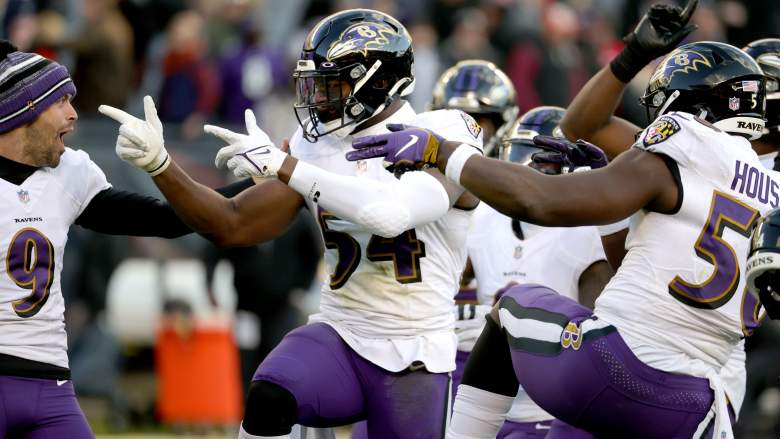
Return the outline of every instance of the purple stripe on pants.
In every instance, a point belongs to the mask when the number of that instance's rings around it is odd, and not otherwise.
[[[72,383],[60,381],[61,385],[55,380],[0,376],[0,437],[32,439],[90,439],[94,436],[77,402]]]
[[[516,346],[511,352],[514,368],[519,381],[531,398],[546,411],[564,422],[593,433],[598,437],[663,438],[691,438],[713,403],[713,394],[706,379],[669,373],[655,369],[641,362],[625,343],[617,330],[595,337],[583,336],[581,345],[564,347],[555,354],[538,353],[555,343],[523,339],[515,339],[507,333],[510,344]],[[513,315],[538,316],[550,323],[569,321],[577,324],[593,316],[590,310],[548,288],[536,285],[524,285],[511,288],[500,302],[500,307]],[[524,345],[534,347],[536,353],[521,349]],[[504,315],[502,320],[512,318]]]
[[[285,388],[293,394],[298,404],[298,423],[310,427],[330,427],[349,424],[363,419],[367,420],[367,433],[371,439],[398,438],[415,438],[438,439],[444,436],[449,389],[449,373],[430,373],[424,370],[394,373],[385,370],[361,357],[346,344],[331,327],[321,322],[303,326],[289,333],[259,366],[253,380],[266,380]]]

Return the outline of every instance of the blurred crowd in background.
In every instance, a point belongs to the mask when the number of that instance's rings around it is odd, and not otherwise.
[[[415,109],[423,112],[439,74],[459,60],[477,58],[492,61],[509,75],[517,90],[520,113],[539,105],[566,106],[588,79],[622,49],[622,38],[653,1],[641,0],[178,0],[0,0],[0,35],[26,51],[34,51],[67,65],[79,90],[74,102],[80,118],[76,131],[65,143],[87,150],[117,188],[158,193],[149,179],[114,157],[115,124],[97,115],[97,106],[105,103],[141,115],[141,97],[153,96],[164,124],[167,147],[197,180],[213,187],[226,183],[227,175],[211,165],[220,143],[203,135],[204,122],[242,129],[244,108],[254,108],[260,126],[277,142],[291,135],[297,126],[292,107],[292,70],[307,31],[322,17],[334,11],[358,7],[378,9],[395,16],[408,27],[414,42],[416,88],[410,99]],[[108,237],[72,228],[63,274],[74,383],[95,429],[110,431],[160,424],[161,390],[154,380],[146,393],[143,377],[160,373],[162,329],[185,338],[203,328],[227,328],[238,346],[240,371],[213,374],[246,385],[259,361],[287,331],[305,321],[305,316],[316,307],[318,262],[321,252],[318,231],[306,212],[285,236],[274,242],[248,248],[220,250],[194,235],[176,240]],[[692,20],[699,28],[688,39],[724,41],[740,47],[757,38],[780,36],[780,3],[776,0],[702,0]],[[777,369],[752,360],[749,354],[748,369],[757,389],[742,411],[753,423],[737,437],[762,437],[758,431],[776,431],[765,437],[776,437],[780,393],[762,392],[767,385],[778,385]],[[647,81],[647,73],[639,75],[627,92],[620,113],[642,127],[648,123],[636,102]],[[186,419],[181,424],[201,425],[220,424],[224,419]],[[777,340],[776,326],[767,326],[757,337]],[[230,261],[227,278],[221,275],[220,260]],[[775,366],[770,348],[769,357],[752,356]]]

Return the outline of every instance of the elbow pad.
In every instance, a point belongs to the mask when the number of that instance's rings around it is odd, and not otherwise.
[[[371,230],[374,234],[387,238],[395,237],[407,230],[436,220],[446,213],[450,207],[449,198],[441,183],[432,176],[424,172],[415,171],[405,173],[400,180],[392,182],[385,192],[380,194],[382,200],[366,204],[358,212],[358,222]]]
[[[394,238],[412,227],[409,214],[408,209],[400,208],[395,203],[381,202],[377,202],[366,205],[358,213],[358,222],[371,230],[375,234],[384,238]]]
[[[306,198],[313,201],[339,218],[361,225],[374,234],[387,238],[395,237],[407,230],[436,220],[445,214],[451,206],[448,194],[441,182],[428,173],[419,171],[406,172],[400,179],[391,178],[380,181],[372,179],[338,175],[318,168],[304,162],[299,162],[288,184]]]

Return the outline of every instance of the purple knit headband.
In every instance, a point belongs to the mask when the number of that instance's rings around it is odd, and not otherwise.
[[[0,133],[5,133],[17,127],[32,121],[65,94],[76,95],[76,88],[65,67],[51,60],[36,54],[17,51],[11,53],[0,62]]]

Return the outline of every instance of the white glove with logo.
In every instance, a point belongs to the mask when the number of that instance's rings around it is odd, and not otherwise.
[[[204,131],[225,141],[228,145],[219,150],[215,159],[215,165],[219,168],[226,164],[229,169],[238,177],[271,177],[275,178],[287,154],[275,146],[266,133],[257,126],[255,115],[251,109],[246,109],[245,114],[245,119],[247,135],[236,133],[218,126],[204,125]]]
[[[120,123],[119,132],[116,144],[116,154],[123,160],[146,171],[153,176],[160,174],[167,168],[170,163],[169,156],[164,146],[163,131],[162,124],[157,114],[154,102],[150,96],[144,96],[144,106],[145,120],[139,119],[119,109],[106,105],[100,105],[98,111]]]

